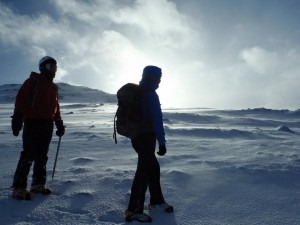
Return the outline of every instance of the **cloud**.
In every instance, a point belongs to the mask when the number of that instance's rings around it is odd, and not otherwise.
[[[201,1],[192,3],[194,7],[189,9],[182,2],[162,0],[111,1],[99,0],[83,1],[79,0],[69,1],[51,0],[52,13],[43,11],[30,15],[20,13],[0,2],[0,39],[1,51],[14,49],[30,59],[36,65],[39,58],[47,54],[56,58],[59,64],[56,80],[96,88],[113,93],[125,82],[138,82],[140,78],[143,67],[150,64],[160,66],[163,71],[163,78],[158,91],[161,95],[162,106],[199,106],[221,108],[236,107],[279,106],[286,106],[297,105],[299,95],[297,86],[299,71],[299,46],[285,36],[273,35],[276,29],[269,30],[268,27],[278,27],[267,23],[273,22],[273,16],[259,24],[243,15],[244,11],[234,10],[234,16],[230,19],[226,20],[213,13],[215,8],[222,12],[222,7],[214,7],[214,3],[205,4]],[[231,13],[229,5],[223,15],[229,16]]]
[[[55,18],[49,14],[44,13],[33,16],[29,16],[18,14],[1,4],[1,40],[4,44],[20,48],[34,60],[48,54],[57,58],[59,63],[57,81],[63,80],[73,83],[81,82],[85,85],[91,86],[112,92],[130,76],[139,79],[143,66],[150,64],[163,64],[164,58],[170,54],[168,48],[183,48],[190,44],[193,31],[189,28],[187,18],[178,12],[174,3],[166,1],[136,1],[132,4],[123,4],[116,1],[64,1],[52,0],[58,15]],[[111,88],[112,80],[116,84]]]
[[[270,52],[260,47],[254,47],[252,48],[243,50],[241,54],[241,58],[256,72],[260,74],[277,73],[278,73],[278,70],[283,70],[285,66],[283,65],[285,61],[281,58],[278,52]]]
[[[121,9],[115,12],[113,16],[113,21],[119,24],[126,25],[130,26],[134,28],[135,34],[141,37],[147,37],[146,41],[150,41],[165,46],[174,48],[191,46],[190,45],[194,42],[190,42],[191,38],[196,32],[193,31],[189,25],[189,21],[188,17],[178,12],[175,3],[168,1],[155,0],[151,1],[142,0],[138,0],[133,7],[128,7]]]
[[[300,65],[297,63],[299,59],[300,53],[295,49],[288,50],[284,51],[268,51],[261,47],[255,47],[243,50],[241,53],[241,58],[250,71],[260,75],[259,78],[263,78],[264,76],[269,80],[284,78],[284,79],[297,78],[293,75],[295,71],[300,71]]]
[[[275,51],[269,51],[262,47],[255,46],[254,47],[242,50],[240,54],[241,62],[235,64],[231,67],[228,67],[227,73],[228,77],[227,81],[233,85],[228,85],[228,90],[234,90],[230,96],[239,101],[240,105],[252,104],[252,105],[268,107],[285,108],[297,108],[298,106],[297,100],[300,96],[299,92],[297,90],[299,87],[297,83],[299,72],[300,74],[300,66],[297,62],[300,56],[300,52],[294,49],[282,51],[279,50]],[[243,100],[246,104],[242,104]],[[234,91],[236,95],[234,98]],[[236,96],[242,96],[237,98]]]
[[[2,6],[0,12],[1,12],[0,16],[1,20],[1,39],[4,43],[9,44],[20,47],[22,47],[22,44],[31,44],[33,43],[38,45],[42,45],[48,42],[52,39],[58,39],[61,32],[62,27],[54,25],[56,24],[50,17],[46,15],[42,15],[37,18],[30,18],[29,16],[19,15],[16,14],[8,8]],[[50,25],[51,29],[48,29]]]

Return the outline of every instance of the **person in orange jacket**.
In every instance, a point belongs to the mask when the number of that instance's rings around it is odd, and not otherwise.
[[[44,56],[39,62],[39,67],[40,73],[31,72],[30,76],[23,84],[19,90],[16,97],[14,113],[12,117],[12,130],[14,136],[18,136],[23,127],[23,133],[22,137],[23,141],[23,150],[21,153],[14,176],[13,185],[12,184],[13,190],[12,196],[17,199],[21,200],[24,199],[28,200],[31,199],[31,193],[51,194],[51,190],[45,186],[46,180],[46,166],[48,158],[48,151],[55,123],[57,130],[56,135],[60,137],[64,135],[65,131],[65,127],[61,118],[60,109],[58,99],[58,88],[53,82],[57,69],[57,63],[55,59],[49,56]],[[27,179],[31,166],[34,163],[33,169],[32,182],[30,191],[27,190]]]

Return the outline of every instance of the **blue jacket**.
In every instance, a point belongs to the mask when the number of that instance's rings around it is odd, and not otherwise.
[[[144,111],[144,118],[146,122],[150,122],[150,126],[147,126],[142,130],[146,132],[149,131],[154,131],[156,135],[157,140],[160,145],[164,145],[166,141],[165,136],[163,124],[163,118],[160,103],[159,98],[156,92],[156,90],[159,86],[158,82],[157,82],[146,77],[143,77],[141,81],[140,80],[140,85],[144,91],[144,103],[143,107]]]

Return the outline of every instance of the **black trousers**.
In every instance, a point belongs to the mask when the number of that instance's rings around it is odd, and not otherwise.
[[[13,187],[27,187],[27,180],[30,169],[33,162],[34,164],[32,181],[32,185],[37,185],[42,184],[43,186],[46,182],[46,166],[48,158],[47,154],[52,137],[53,129],[53,121],[49,120],[24,120],[23,137],[23,151],[21,152],[17,167],[14,176]]]
[[[148,187],[149,187],[150,197],[150,204],[161,204],[165,202],[163,196],[161,189],[160,180],[160,166],[158,161],[155,155],[156,139],[155,133],[151,132],[146,132],[148,133],[143,133],[135,139],[132,139],[132,145],[138,155],[138,160],[137,167],[134,179],[131,190],[131,194],[128,207],[128,210],[138,213],[143,213],[144,207],[145,195]]]

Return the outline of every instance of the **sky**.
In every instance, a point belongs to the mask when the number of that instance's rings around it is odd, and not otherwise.
[[[0,84],[22,83],[29,75],[31,71],[38,71],[38,60],[47,54],[59,61],[55,82],[64,82],[75,85],[81,85],[115,94],[121,86],[128,82],[139,83],[143,68],[148,65],[155,65],[162,68],[162,81],[158,90],[162,107],[204,107],[222,109],[264,108],[299,110],[300,62],[300,0],[283,1],[279,0],[150,0],[72,0],[68,1],[52,0],[0,0]]]

